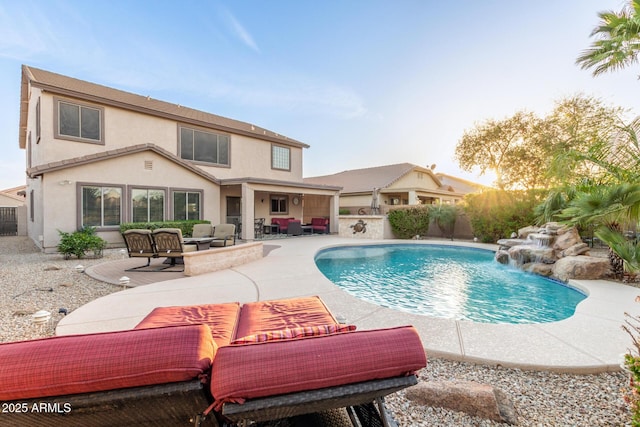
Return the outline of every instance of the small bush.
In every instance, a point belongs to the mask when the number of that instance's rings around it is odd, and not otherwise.
[[[388,219],[394,234],[401,239],[407,239],[412,238],[417,235],[426,235],[428,231],[430,222],[429,209],[428,205],[406,209],[396,209],[389,212]]]
[[[499,239],[508,237],[519,229],[536,223],[534,209],[539,203],[544,193],[536,190],[526,191],[514,191],[493,190],[480,193],[468,194],[464,199],[464,209],[470,221],[475,236],[485,243],[494,243]]]
[[[454,205],[441,204],[437,205],[432,205],[429,210],[430,221],[436,224],[442,235],[453,240],[455,226],[458,214],[458,208]]]
[[[350,215],[351,213],[350,209],[346,208],[339,208],[339,215]]]
[[[92,256],[97,257],[102,257],[102,251],[106,246],[107,242],[95,234],[95,229],[91,227],[86,227],[82,229],[71,233],[58,230],[61,238],[57,247],[58,251],[64,255],[65,259],[69,259],[74,254],[78,259],[83,258],[88,252],[92,252]]]

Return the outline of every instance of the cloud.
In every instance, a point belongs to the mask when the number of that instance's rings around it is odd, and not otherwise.
[[[229,10],[224,9],[222,13],[227,24],[235,37],[237,37],[244,45],[257,52],[261,52],[251,34],[249,32],[238,20]]]

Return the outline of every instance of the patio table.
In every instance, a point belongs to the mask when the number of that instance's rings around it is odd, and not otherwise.
[[[197,248],[198,251],[202,250],[206,250],[210,248],[210,244],[214,239],[210,237],[196,238],[190,237],[192,238],[184,238],[183,240],[185,244],[194,244],[198,247]]]

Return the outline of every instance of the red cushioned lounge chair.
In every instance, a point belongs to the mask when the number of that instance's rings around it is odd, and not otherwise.
[[[244,304],[241,309],[238,303],[180,307],[161,307],[152,311],[134,330],[47,338],[38,340],[0,344],[0,400],[10,413],[0,415],[0,426],[30,425],[103,426],[142,425],[165,426],[292,426],[325,425],[334,427],[349,426],[396,426],[383,404],[383,396],[417,383],[415,372],[426,365],[426,358],[420,338],[413,327],[403,327],[354,332],[343,324],[325,334],[306,335],[309,330],[322,330],[324,326],[299,326],[303,324],[323,324],[334,319],[318,297]],[[300,329],[305,334],[289,338]],[[270,331],[274,328],[282,328],[279,335]]]

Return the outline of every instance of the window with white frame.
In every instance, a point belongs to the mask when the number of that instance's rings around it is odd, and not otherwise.
[[[93,185],[86,185],[81,187],[81,226],[85,227],[89,226],[94,227],[108,227],[120,225],[122,212],[122,188],[116,187]]]
[[[197,220],[202,218],[201,213],[201,207],[202,193],[197,191],[173,191],[173,220]]]
[[[180,156],[182,159],[213,164],[228,166],[230,165],[230,136],[228,135],[209,132],[184,127],[180,127]]]
[[[131,218],[132,222],[147,222],[164,221],[165,217],[165,191],[160,189],[135,188],[131,190]]]
[[[56,128],[55,134],[57,138],[67,139],[84,142],[98,143],[103,144],[103,109],[98,107],[90,106],[59,99],[55,102],[57,115]]]
[[[272,161],[272,169],[287,170],[291,170],[290,157],[290,148],[277,145],[272,145],[272,153],[271,157]]]

